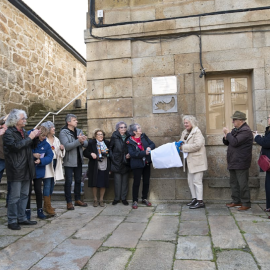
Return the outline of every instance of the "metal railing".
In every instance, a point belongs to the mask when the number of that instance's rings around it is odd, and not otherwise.
[[[54,122],[54,116],[57,115],[69,105],[76,99],[81,95],[87,90],[87,88],[85,89],[79,94],[75,97],[68,103],[62,108],[57,112],[56,113],[52,112],[48,112],[44,118],[33,128],[36,128],[38,126],[51,114],[53,115],[53,124]]]

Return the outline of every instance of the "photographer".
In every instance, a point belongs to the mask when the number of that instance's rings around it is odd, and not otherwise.
[[[95,129],[93,139],[89,140],[87,148],[84,150],[83,155],[89,159],[88,168],[88,187],[92,187],[94,199],[93,206],[97,207],[99,203],[100,207],[104,207],[103,199],[106,189],[109,185],[110,160],[109,155],[109,141],[105,140],[105,135],[104,131],[100,129]],[[100,190],[100,198],[98,204],[97,194],[97,188],[101,189]]]

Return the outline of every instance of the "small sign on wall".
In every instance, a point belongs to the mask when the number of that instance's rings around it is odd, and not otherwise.
[[[153,109],[153,113],[166,113],[177,112],[177,95],[165,95],[161,96],[154,96],[152,97]]]
[[[177,77],[175,76],[167,76],[165,77],[152,77],[152,93],[153,95],[170,94],[176,94],[177,92]]]

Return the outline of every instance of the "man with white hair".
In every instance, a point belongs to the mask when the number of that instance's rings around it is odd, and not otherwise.
[[[35,176],[35,166],[31,147],[33,139],[39,134],[39,130],[33,130],[28,136],[23,127],[25,127],[27,116],[24,110],[13,109],[10,113],[5,124],[8,127],[3,137],[3,142],[5,158],[7,179],[10,183],[11,188],[9,196],[7,215],[8,215],[8,228],[12,230],[19,230],[21,229],[20,225],[35,225],[37,221],[28,221],[25,214],[25,211],[28,199],[30,181],[32,181]]]

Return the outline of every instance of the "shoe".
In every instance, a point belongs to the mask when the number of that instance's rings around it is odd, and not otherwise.
[[[191,200],[192,201],[186,204],[188,206],[192,206],[196,204],[197,203],[197,199],[195,198],[194,198]]]
[[[37,210],[37,217],[43,220],[47,219],[48,218],[45,214],[44,216],[43,209],[41,208]]]
[[[103,207],[105,206],[103,201],[100,201],[99,204],[102,208]]]
[[[55,214],[55,212],[51,206],[51,201],[49,196],[45,196],[43,197],[44,199],[44,205],[43,210],[49,214],[50,216],[54,216]]]
[[[31,220],[31,209],[26,209],[25,212],[27,220]]]
[[[75,201],[75,206],[87,207],[87,203],[84,202],[80,200],[76,200],[78,201]]]
[[[132,205],[132,209],[137,209],[138,207],[138,205],[136,201],[134,201]]]
[[[153,205],[146,199],[144,199],[143,198],[142,203],[149,207]]]
[[[114,200],[112,203],[112,205],[115,205],[119,203],[121,201],[117,200]]]
[[[270,208],[266,208],[265,210],[264,208],[264,212],[270,212]]]
[[[242,206],[242,203],[238,203],[230,202],[232,203],[227,203],[226,205],[227,207],[231,207]]]
[[[22,222],[20,222],[17,224],[24,225],[36,225],[37,223],[37,221],[34,221],[26,220]]]
[[[8,228],[12,230],[21,230],[21,228],[18,223],[10,223],[12,224],[8,224]]]
[[[196,201],[198,202],[194,205],[189,207],[189,209],[196,209],[201,208],[205,208],[205,204],[202,202]]]
[[[72,202],[68,202],[70,203],[67,203],[67,210],[74,210],[74,206],[73,206]]]
[[[122,204],[127,206],[128,205],[129,205],[128,201],[126,200],[122,200]]]
[[[96,200],[94,200],[93,205],[95,207],[99,206],[98,205],[98,201]]]
[[[252,207],[242,206],[237,209],[239,211],[245,211],[251,208]]]

